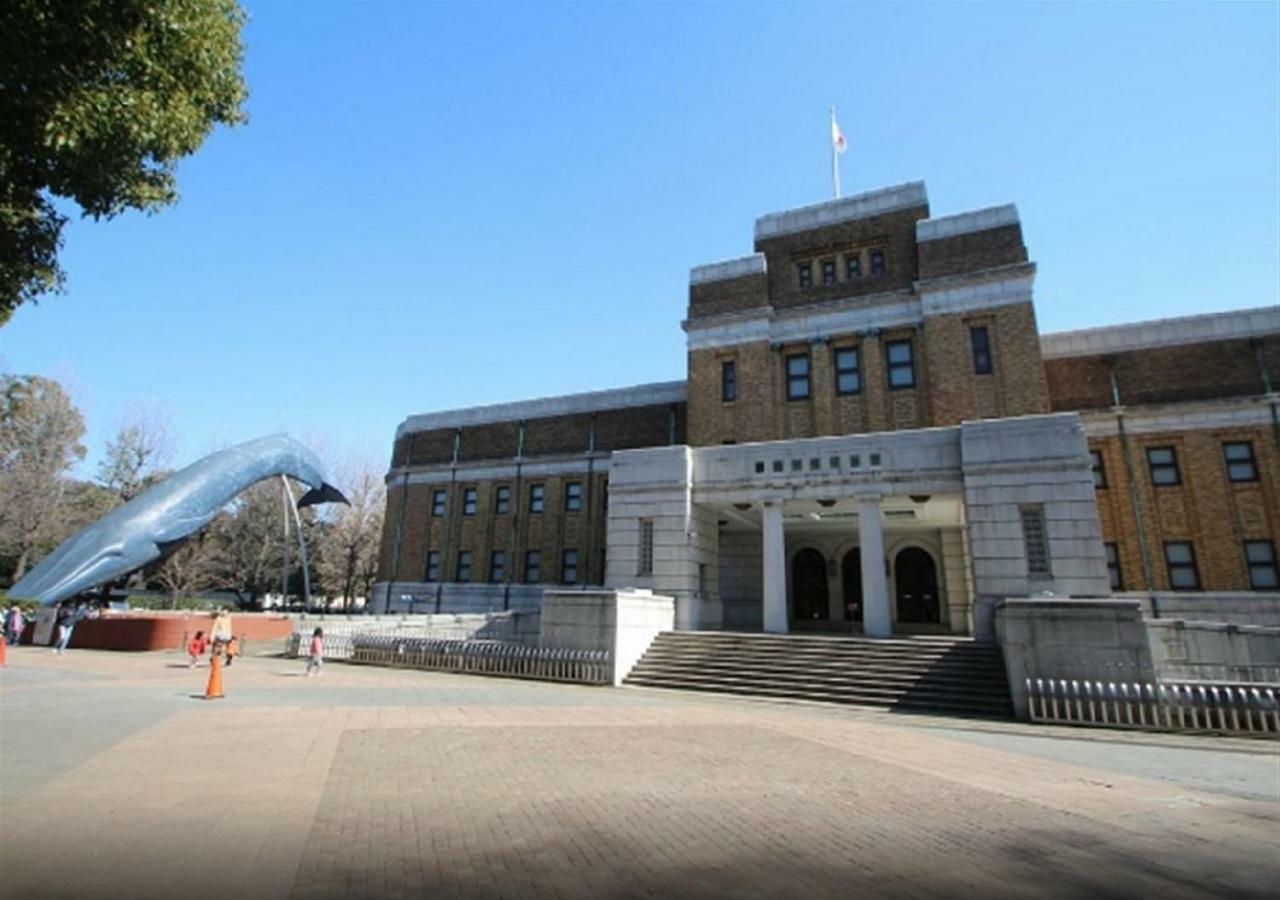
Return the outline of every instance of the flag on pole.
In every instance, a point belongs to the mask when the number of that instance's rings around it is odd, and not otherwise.
[[[847,146],[846,138],[837,123],[833,111],[831,117],[831,139],[834,152],[841,154],[845,153]]]

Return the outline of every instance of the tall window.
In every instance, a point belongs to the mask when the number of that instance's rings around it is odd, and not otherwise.
[[[872,250],[870,256],[870,269],[872,277],[884,275],[885,270],[885,256],[883,250]]]
[[[1251,441],[1242,442],[1224,442],[1222,446],[1228,475],[1228,480],[1232,482],[1252,482],[1258,480],[1257,468]]]
[[[914,366],[913,347],[911,340],[903,340],[891,341],[886,344],[886,355],[889,386],[891,390],[914,388],[916,383]]]
[[[491,555],[489,571],[489,581],[493,583],[499,583],[503,581],[505,565],[505,553],[502,551],[493,551]]]
[[[986,326],[976,326],[970,328],[971,347],[975,374],[982,375],[992,374],[993,369],[988,330]]]
[[[787,381],[787,400],[796,400],[807,399],[810,395],[810,357],[806,354],[788,355],[785,360]]]
[[[466,516],[475,516],[477,509],[477,488],[465,488],[463,496],[463,514]]]
[[[723,360],[721,374],[722,401],[729,402],[736,400],[736,362],[733,360]]]
[[[800,288],[810,288],[813,284],[813,278],[812,265],[810,262],[798,263],[797,270],[798,283]]]
[[[838,395],[859,394],[861,387],[859,350],[855,348],[842,348],[835,351],[836,386]]]
[[[1046,578],[1051,576],[1050,566],[1049,546],[1043,505],[1036,504],[1021,507],[1020,511],[1029,578]]]
[[[1118,545],[1114,543],[1105,543],[1104,546],[1110,582],[1110,588],[1114,591],[1123,591],[1123,579],[1118,554]]]
[[[654,524],[653,519],[639,519],[639,536],[638,567],[637,574],[641,576],[651,576],[653,572],[653,556]]]
[[[446,509],[446,490],[435,490],[432,494],[432,500],[431,515],[434,517],[444,517]]]
[[[1106,488],[1107,484],[1104,463],[1100,450],[1089,450],[1090,455],[1095,488]]]
[[[1270,540],[1244,541],[1245,555],[1249,570],[1250,584],[1253,590],[1273,590],[1280,586],[1280,574],[1277,569],[1277,562],[1274,544]]]
[[[524,567],[524,576],[523,581],[528,584],[536,584],[541,582],[541,555],[539,550],[529,550],[525,552]]]
[[[441,555],[439,550],[433,550],[427,552],[425,580],[428,582],[435,582],[440,580],[440,569]]]
[[[834,285],[836,282],[836,264],[835,259],[824,259],[821,261],[822,285]]]
[[[566,511],[577,511],[581,510],[582,502],[582,482],[568,482],[565,486],[565,494],[564,507]]]
[[[855,280],[861,278],[861,262],[859,254],[854,253],[845,256],[846,276],[847,280]]]
[[[504,485],[496,488],[495,495],[495,512],[498,514],[507,514],[510,508],[511,488]]]
[[[1200,584],[1193,545],[1189,542],[1164,542],[1164,553],[1170,587],[1175,590],[1198,590]]]
[[[1150,447],[1146,451],[1152,485],[1158,486],[1175,486],[1180,484],[1180,479],[1175,450],[1171,447]]]
[[[562,576],[561,581],[565,584],[574,584],[578,583],[578,554],[576,549],[565,549],[562,554]]]
[[[469,582],[471,579],[472,567],[472,555],[471,551],[460,551],[457,558],[456,581],[461,582]]]
[[[542,513],[544,508],[545,492],[545,486],[540,484],[530,485],[529,502],[529,509],[530,513]]]

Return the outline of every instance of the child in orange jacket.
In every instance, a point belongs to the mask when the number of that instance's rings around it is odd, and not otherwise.
[[[194,668],[199,658],[203,656],[208,646],[208,641],[201,629],[189,640],[187,649],[190,656],[189,668]]]

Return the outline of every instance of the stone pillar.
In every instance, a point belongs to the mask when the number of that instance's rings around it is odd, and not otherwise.
[[[781,500],[764,502],[762,511],[763,569],[763,627],[766,632],[784,634],[788,632],[788,621],[786,583],[785,543]]]
[[[858,519],[859,523],[863,613],[863,632],[865,636],[882,638],[892,636],[892,624],[885,571],[884,541],[879,498],[863,499],[859,501]]]

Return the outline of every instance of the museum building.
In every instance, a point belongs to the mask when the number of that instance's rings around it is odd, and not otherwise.
[[[1280,306],[1041,335],[1033,299],[1035,273],[1013,204],[932,218],[923,182],[914,182],[761,217],[755,223],[753,255],[694,268],[688,285],[687,380],[412,416],[398,427],[388,479],[388,506],[374,610],[419,612],[538,608],[543,588],[563,585],[637,587],[676,597],[679,628],[989,635],[993,603],[1012,596],[1105,596],[1129,591],[1276,591],[1280,496]]]

